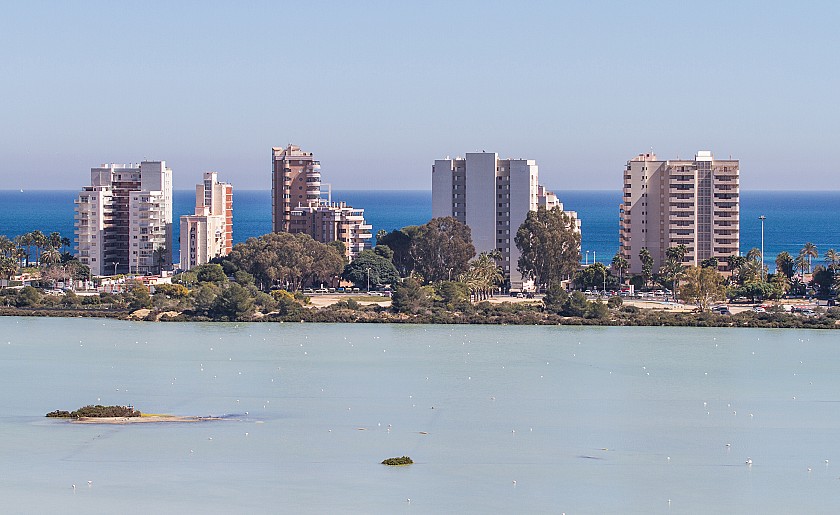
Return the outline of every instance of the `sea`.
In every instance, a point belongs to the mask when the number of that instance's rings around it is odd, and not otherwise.
[[[149,323],[93,319],[1,317],[0,322],[0,372],[4,382],[0,413],[0,486],[4,513],[365,513],[447,513],[658,514],[689,513],[834,514],[840,504],[840,445],[836,442],[840,420],[840,351],[834,331],[651,327],[494,326],[265,323]],[[221,417],[215,421],[129,425],[80,425],[43,417],[49,411],[98,404],[129,404],[146,413]],[[396,468],[380,465],[381,460],[408,455],[415,464]]]
[[[840,251],[840,227],[837,208],[840,204],[840,191],[746,191],[741,193],[741,254],[761,246],[761,215],[766,216],[764,227],[765,260],[772,271],[775,267],[775,256],[785,250],[795,257],[806,242],[815,243],[821,256],[829,247]],[[0,233],[10,237],[37,229],[47,233],[56,231],[73,239],[73,202],[79,192],[72,190],[42,190],[10,191],[0,191]],[[567,210],[577,211],[582,221],[582,263],[609,262],[618,250],[620,190],[580,191],[570,190],[556,192]],[[333,201],[345,201],[349,205],[365,209],[366,220],[372,225],[374,234],[380,230],[389,231],[407,226],[425,224],[431,217],[431,191],[394,190],[376,191],[346,190],[333,192]],[[269,190],[234,190],[234,243],[271,232],[271,195]],[[173,192],[173,214],[176,222],[182,214],[193,214],[194,190],[178,190]],[[174,255],[178,256],[178,241],[173,242]]]

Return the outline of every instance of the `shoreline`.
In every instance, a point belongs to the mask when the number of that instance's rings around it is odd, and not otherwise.
[[[127,311],[85,310],[53,310],[0,307],[0,316],[16,317],[87,318],[113,319],[137,322],[282,323],[341,323],[475,325],[512,325],[609,326],[642,326],[762,328],[840,330],[840,320],[834,315],[823,314],[817,317],[804,317],[787,313],[767,313],[757,314],[747,311],[726,315],[662,309],[637,308],[630,306],[634,311],[620,309],[610,312],[609,318],[568,317],[531,309],[518,309],[513,305],[498,305],[502,309],[478,305],[475,312],[469,313],[435,310],[412,314],[396,314],[381,308],[360,310],[323,308],[307,309],[285,315],[276,312],[248,318],[234,319],[217,319],[180,312],[177,316],[165,316],[161,313],[155,313],[150,317],[137,317]]]
[[[144,423],[193,423],[206,421],[223,420],[219,417],[213,417],[162,415],[148,415],[150,416],[130,417],[81,417],[77,419],[69,419],[69,423],[74,424],[93,424],[122,425]]]

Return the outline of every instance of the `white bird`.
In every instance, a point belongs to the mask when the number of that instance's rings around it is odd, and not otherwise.
[[[751,458],[748,458],[745,463],[746,464],[749,466],[751,466],[753,462],[752,462]]]

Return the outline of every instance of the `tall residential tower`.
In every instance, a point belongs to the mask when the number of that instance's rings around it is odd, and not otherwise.
[[[232,209],[232,184],[218,182],[218,172],[204,172],[204,181],[196,186],[196,199],[194,215],[181,215],[180,222],[180,269],[187,270],[208,262],[213,258],[228,255],[232,249],[233,214]]]
[[[548,208],[559,207],[562,211],[562,205],[553,194],[538,184],[538,166],[534,160],[518,159],[499,159],[497,153],[467,153],[465,158],[435,160],[432,170],[432,217],[453,217],[471,228],[472,239],[477,252],[499,251],[502,257],[500,265],[510,280],[512,288],[522,288],[522,274],[517,269],[520,253],[513,240],[529,211],[535,211],[541,205]],[[575,212],[565,212],[574,219],[579,230],[580,222]]]
[[[656,155],[651,153],[641,154],[627,162],[624,172],[623,202],[620,208],[620,251],[629,264],[631,273],[640,273],[643,268],[638,252],[646,247],[652,255],[654,272],[665,262],[666,249],[683,244],[688,249],[684,263],[698,266],[702,261],[713,257],[718,259],[739,254],[739,160],[716,160],[710,151],[698,151],[693,160],[658,160]],[[719,270],[725,269],[725,263],[719,263]]]
[[[91,184],[83,188],[75,202],[75,225],[76,255],[81,262],[89,266],[93,275],[103,275],[117,273],[153,273],[172,265],[172,170],[167,168],[164,161],[144,161],[139,164],[105,164],[91,170]]]
[[[304,233],[323,243],[342,241],[345,245],[346,253],[345,257],[352,261],[363,249],[369,248],[372,237],[370,225],[365,222],[363,209],[349,207],[343,202],[332,203],[331,192],[326,199],[322,197],[320,162],[316,160],[311,152],[301,151],[300,147],[290,144],[286,148],[272,147],[272,226],[274,232]]]

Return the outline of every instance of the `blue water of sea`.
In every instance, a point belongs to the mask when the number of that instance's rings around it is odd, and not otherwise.
[[[775,257],[781,250],[796,255],[806,241],[815,243],[821,255],[829,248],[840,249],[840,227],[837,223],[837,208],[840,204],[840,191],[779,192],[775,191],[742,191],[741,218],[741,253],[761,246],[761,225],[758,217],[765,214],[765,254],[767,263],[773,268]],[[77,191],[32,191],[0,191],[0,233],[10,237],[37,229],[47,232],[57,231],[72,238],[73,231],[73,202]],[[618,249],[618,209],[621,199],[620,191],[604,190],[600,191],[566,191],[557,192],[566,209],[577,211],[582,220],[582,260],[608,262]],[[431,191],[371,191],[349,190],[333,192],[333,198],[364,209],[366,218],[375,233],[379,230],[388,231],[406,226],[423,224],[431,218]],[[268,190],[234,190],[234,242],[271,232],[271,196]],[[174,218],[193,212],[194,192],[190,190],[174,191]],[[174,243],[176,255],[178,245]]]

